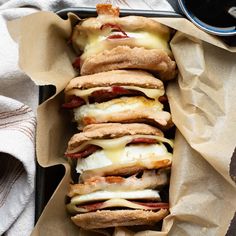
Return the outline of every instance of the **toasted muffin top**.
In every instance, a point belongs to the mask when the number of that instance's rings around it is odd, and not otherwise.
[[[138,135],[136,134],[145,135],[155,135],[163,137],[164,136],[161,130],[152,126],[146,124],[138,123],[120,124],[122,123],[105,123],[103,124],[92,124],[85,127],[82,132],[73,135],[68,144],[68,150],[72,149],[80,145],[82,142],[87,141],[94,139],[111,138],[115,138],[127,135]]]
[[[66,85],[65,92],[67,92],[73,89],[86,89],[95,87],[99,87],[114,86],[114,85],[119,86],[124,85],[128,86],[129,85],[141,87],[145,88],[164,89],[163,82],[160,80],[156,78],[151,74],[147,72],[139,70],[114,70],[112,71],[104,72],[88,75],[77,77],[71,80],[67,86]]]

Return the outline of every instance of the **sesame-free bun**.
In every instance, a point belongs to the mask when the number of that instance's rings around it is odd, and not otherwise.
[[[99,53],[91,56],[85,59],[81,65],[81,69],[80,71],[81,75],[93,74],[95,73],[113,70],[122,69],[139,69],[146,70],[157,73],[161,80],[168,80],[173,79],[176,75],[176,63],[171,58],[165,50],[161,49],[148,49],[136,47],[132,48],[128,46],[118,46],[110,50],[106,50]]]
[[[160,80],[156,78],[151,74],[147,72],[139,70],[111,70],[113,71],[103,72],[98,73],[82,76],[76,77],[74,78],[70,81],[65,89],[65,93],[73,89],[87,89],[97,87],[120,86],[130,86],[128,85],[135,86],[146,88],[160,89],[164,90],[163,82]]]
[[[120,226],[124,226],[147,225],[153,225],[164,218],[168,214],[168,210],[166,209],[162,209],[156,212],[152,211],[138,210],[104,210],[93,212],[81,214],[77,214],[76,216],[71,217],[72,221],[78,226],[85,229],[94,229],[114,227]]]
[[[139,134],[144,135],[155,135],[163,137],[163,135],[162,131],[157,128],[154,127],[146,124],[138,123],[123,124],[117,123],[105,123],[103,124],[92,124],[85,127],[82,132],[73,135],[68,144],[68,147],[67,152],[68,152],[78,146],[85,141],[93,140],[94,139],[111,138],[115,138],[127,135],[135,135]]]

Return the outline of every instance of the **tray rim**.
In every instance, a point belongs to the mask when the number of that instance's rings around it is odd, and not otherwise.
[[[134,15],[138,16],[153,17],[166,17],[183,18],[183,15],[180,14],[173,11],[150,10],[132,9],[120,9],[120,15],[123,16]],[[79,15],[82,17],[86,17],[97,16],[96,8],[90,7],[69,7],[71,8],[66,8],[56,11],[55,13],[59,16],[64,19],[67,17],[67,13],[71,12],[72,13]]]

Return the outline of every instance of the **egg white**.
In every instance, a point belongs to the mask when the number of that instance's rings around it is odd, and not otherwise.
[[[115,161],[112,157],[112,153],[107,153],[106,150],[99,150],[87,157],[78,159],[77,164],[76,171],[79,173],[83,173],[83,171],[92,170],[105,167],[110,166],[114,164],[118,165],[121,164],[126,164],[138,162],[141,160],[144,162],[146,161],[147,165],[151,162],[157,160],[161,157],[166,155],[168,153],[166,147],[162,144],[138,144],[134,145],[131,145],[127,146],[121,150],[118,151],[114,149],[114,155],[118,155],[115,152],[118,152],[119,156],[115,158]]]
[[[99,191],[83,195],[79,195],[72,198],[71,201],[72,204],[82,204],[86,202],[97,201],[101,201],[111,199],[115,199],[119,198],[124,199],[131,199],[135,200],[140,199],[146,199],[144,200],[151,199],[160,200],[160,196],[158,191],[156,190],[146,189],[146,190],[126,191],[113,192],[109,191]]]
[[[78,108],[74,108],[74,118],[78,123],[82,122],[84,117],[89,117],[97,120],[104,119],[104,117],[115,116],[116,113],[134,112],[138,110],[152,110],[153,113],[161,111],[163,109],[163,105],[159,102],[160,101],[147,99],[144,97],[120,97],[122,98],[113,99],[109,101],[101,103],[89,104],[84,105]]]

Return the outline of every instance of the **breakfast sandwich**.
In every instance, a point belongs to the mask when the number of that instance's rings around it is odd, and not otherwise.
[[[138,70],[115,70],[113,71],[103,72],[91,75],[77,77],[71,80],[65,89],[66,102],[62,105],[65,108],[73,109],[74,113],[74,119],[78,124],[78,129],[81,129],[87,125],[92,124],[105,123],[109,122],[114,123],[125,123],[138,122],[151,124],[151,125],[163,128],[168,128],[172,125],[171,116],[168,111],[163,111],[163,105],[160,101],[164,96],[165,92],[163,82],[155,77],[150,73]]]
[[[170,167],[172,160],[172,154],[166,146],[173,147],[172,141],[164,137],[163,132],[154,127],[144,124],[135,123],[129,124],[108,123],[104,124],[89,125],[80,133],[75,134],[68,143],[68,147],[65,155],[69,158],[77,161],[76,171],[80,175],[79,182],[71,185],[68,194],[70,201],[67,205],[67,209],[71,213],[73,222],[80,227],[87,229],[97,229],[118,226],[153,225],[164,218],[168,213],[168,203],[162,201],[160,193],[162,187],[168,184],[168,167]]]
[[[74,27],[71,42],[78,56],[72,65],[76,68],[80,70],[80,74],[84,75],[119,69],[138,69],[147,70],[158,74],[161,80],[172,80],[176,75],[176,65],[169,47],[169,44],[171,29],[165,26],[152,19],[140,16],[133,16],[119,17],[119,8],[115,7],[114,8],[109,4],[98,4],[97,9],[98,17],[88,18],[82,21]]]

